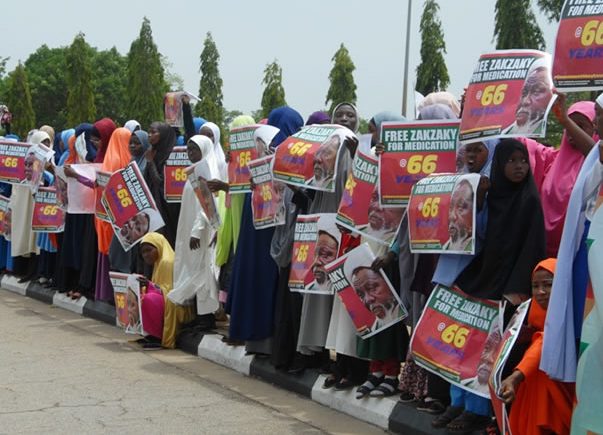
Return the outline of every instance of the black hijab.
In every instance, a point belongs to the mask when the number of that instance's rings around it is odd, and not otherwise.
[[[497,146],[494,154],[491,171],[491,185],[487,196],[488,218],[484,248],[461,274],[456,283],[466,293],[475,296],[499,301],[503,295],[517,293],[527,295],[531,295],[531,278],[532,272],[537,263],[545,258],[545,234],[543,214],[539,196],[531,170],[521,183],[513,183],[504,175],[504,169],[513,152],[520,151],[529,162],[528,151],[522,143],[514,139],[501,140]]]
[[[164,122],[154,122],[150,126],[158,131],[160,136],[159,142],[152,147],[156,150],[156,154],[154,160],[155,165],[159,173],[162,174],[164,165],[177,142],[177,138],[174,129]]]

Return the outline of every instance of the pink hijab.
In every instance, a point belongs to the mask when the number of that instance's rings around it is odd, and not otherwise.
[[[564,131],[558,154],[548,172],[544,178],[541,190],[542,205],[544,214],[547,246],[547,256],[555,257],[558,250],[569,199],[571,193],[585,157],[581,152],[570,145],[566,130]],[[590,101],[582,101],[574,104],[568,109],[568,115],[575,113],[582,114],[594,123],[595,117],[595,103]],[[594,139],[598,140],[595,132]]]

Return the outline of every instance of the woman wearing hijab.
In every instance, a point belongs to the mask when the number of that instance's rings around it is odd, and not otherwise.
[[[65,227],[60,245],[58,260],[57,287],[71,296],[75,293],[83,294],[87,297],[92,297],[96,270],[97,245],[96,232],[94,226],[94,220],[92,215],[66,213]],[[73,135],[67,139],[68,157],[63,161],[66,168],[71,164],[92,162],[96,156],[96,149],[94,144],[91,140],[92,124],[82,123],[76,127]],[[75,148],[75,140],[80,137],[85,141],[86,149],[85,160],[82,161]]]
[[[595,115],[595,103],[590,101],[581,101],[572,105],[569,110],[565,111],[565,96],[560,95],[554,108],[554,112],[565,129],[562,138],[560,147],[553,164],[544,179],[541,190],[542,203],[545,221],[547,248],[547,255],[553,257],[557,255],[569,198],[579,172],[586,156],[598,138],[594,127]]]
[[[143,328],[149,335],[139,342],[144,349],[153,349],[160,348],[166,339],[172,343],[176,342],[174,336],[166,337],[165,315],[167,315],[166,298],[172,287],[173,282],[174,252],[169,243],[162,234],[151,232],[144,236],[140,244],[140,254],[145,264],[151,268],[149,283],[146,277],[140,279],[142,287],[147,289],[141,300],[141,308]]]
[[[522,143],[514,139],[505,139],[498,144],[494,153],[490,178],[491,184],[487,197],[488,217],[484,246],[459,276],[456,281],[457,286],[466,293],[475,297],[499,301],[505,298],[514,306],[531,295],[531,280],[533,268],[544,258],[545,246],[544,221],[538,193],[530,168],[528,151]],[[445,427],[453,431],[463,431],[478,430],[485,427],[489,421],[490,405],[489,400],[481,397],[455,386],[450,386],[451,404],[446,411],[432,422],[433,427]]]
[[[95,226],[97,235],[98,257],[96,272],[95,299],[105,301],[114,300],[113,289],[111,284],[109,275],[110,267],[109,250],[114,234],[111,224],[95,217]],[[129,163],[131,159],[130,148],[130,140],[132,133],[125,127],[115,129],[110,139],[102,162],[101,171],[111,173],[125,168]]]
[[[293,372],[298,371],[304,367],[319,366],[330,360],[326,348],[335,349],[338,353],[335,373],[325,381],[325,386],[346,389],[357,383],[362,383],[366,375],[367,363],[354,358],[356,354],[356,344],[355,327],[338,298],[330,295],[304,294],[297,350],[303,357],[296,362]],[[343,193],[348,174],[351,169],[353,156],[358,141],[351,138],[341,145],[338,151],[339,155],[335,188],[334,192],[316,191],[308,194],[314,196],[307,213],[336,213]],[[346,127],[353,132],[357,131],[359,124],[358,111],[352,103],[341,103],[333,110],[333,123]]]
[[[176,144],[176,134],[172,128],[167,124],[163,122],[155,122],[151,124],[149,131],[149,141],[152,147],[144,154],[147,161],[143,175],[146,183],[152,195],[156,205],[164,221],[165,225],[160,231],[173,247],[175,244],[177,226],[180,208],[180,203],[168,203],[165,198],[164,193],[164,167],[169,156]]]
[[[13,257],[14,271],[16,275],[21,276],[20,282],[28,281],[33,278],[37,270],[37,256],[39,253],[39,249],[36,243],[37,235],[31,230],[31,224],[34,208],[34,199],[29,185],[18,185],[13,185],[10,201],[10,207],[12,211],[11,228],[11,256]],[[38,130],[31,134],[30,143],[34,145],[43,144],[50,144],[50,138],[48,134]]]
[[[218,210],[222,219],[222,223],[218,231],[216,249],[215,260],[216,266],[220,267],[219,284],[219,299],[222,304],[226,303],[228,290],[230,286],[232,269],[241,225],[241,219],[245,195],[239,194],[231,194],[220,191],[218,201]],[[247,115],[241,115],[232,120],[229,130],[254,124],[255,122],[253,118]],[[223,321],[225,316],[221,309],[221,311]],[[201,125],[197,131],[201,132]],[[204,119],[202,125],[206,123]],[[225,178],[221,181],[227,181]]]
[[[221,179],[228,179],[228,166],[225,159],[225,155],[220,142],[220,129],[215,123],[211,122],[204,123],[199,131],[199,134],[209,137],[213,141],[214,153],[215,157],[218,162]]]
[[[572,413],[574,392],[574,384],[559,382],[551,379],[539,369],[542,348],[544,324],[550,296],[556,265],[556,259],[549,258],[538,263],[532,274],[532,299],[528,316],[528,325],[534,332],[531,338],[531,343],[520,362],[511,374],[502,382],[500,393],[507,404],[513,403],[509,417],[510,428],[514,434],[537,435],[544,433],[569,434]]]
[[[111,137],[116,127],[115,123],[109,118],[104,118],[94,123],[94,124],[90,134],[90,139],[96,147],[96,154],[94,159],[94,163],[102,163]]]
[[[109,260],[110,270],[125,273],[135,273],[144,268],[138,262],[138,246],[132,247],[129,251],[125,251],[116,235],[113,234],[109,248]],[[151,147],[148,138],[148,134],[142,130],[136,130],[130,137],[129,146],[129,150],[131,157],[131,161],[135,161],[139,167],[142,172],[146,166],[145,152]]]
[[[245,194],[240,233],[233,266],[231,284],[229,289],[226,310],[230,315],[229,341],[246,341],[247,351],[253,353],[270,354],[272,350],[273,322],[275,300],[278,277],[278,268],[270,254],[270,249],[275,228],[254,230],[251,203],[251,194]],[[303,124],[303,120],[297,112],[286,106],[271,111],[271,124],[282,129],[273,140],[273,144],[278,144],[288,136],[298,131]]]
[[[184,187],[176,241],[173,291],[168,294],[167,304],[177,305],[184,316],[180,318],[166,315],[166,329],[170,323],[173,330],[178,330],[181,324],[192,320],[194,316],[194,304],[196,298],[196,312],[198,316],[212,316],[219,309],[218,294],[218,285],[213,271],[214,261],[214,250],[212,243],[215,233],[202,209],[191,184],[187,179]],[[213,155],[213,144],[208,137],[200,135],[194,135],[187,144],[188,155],[192,165],[204,159],[208,164],[212,179],[219,179],[219,172]]]
[[[331,116],[327,113],[323,111],[316,111],[311,114],[308,118],[305,125],[322,124],[330,124],[331,122]]]
[[[59,143],[54,147],[55,153],[54,158],[57,166],[63,166],[68,158],[69,156],[69,141],[75,133],[75,129],[68,129],[62,131],[58,137]]]
[[[139,122],[133,119],[128,121],[124,124],[124,128],[128,129],[133,135],[136,131],[141,130],[141,126]]]

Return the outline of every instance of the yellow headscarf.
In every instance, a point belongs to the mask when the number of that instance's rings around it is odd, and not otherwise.
[[[155,232],[145,234],[140,244],[147,243],[155,247],[158,251],[158,258],[153,267],[153,271],[151,280],[155,285],[160,287],[163,293],[164,297],[172,290],[173,284],[173,270],[175,254],[166,238],[162,235]]]

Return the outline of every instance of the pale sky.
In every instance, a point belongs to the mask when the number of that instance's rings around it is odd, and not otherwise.
[[[283,69],[283,82],[288,103],[306,118],[312,111],[324,109],[332,56],[342,42],[346,45],[356,66],[354,76],[357,87],[357,106],[362,117],[369,118],[381,110],[400,111],[402,98],[407,0],[349,0],[345,1],[309,0],[298,2],[283,0],[226,0],[209,2],[201,0],[106,0],[100,1],[78,0],[20,0],[3,2],[0,18],[2,45],[0,56],[10,56],[9,70],[44,43],[51,47],[69,45],[78,31],[83,31],[89,44],[103,50],[115,46],[123,54],[128,52],[131,42],[138,36],[143,16],[150,18],[155,44],[173,65],[172,71],[182,77],[187,91],[197,94],[199,85],[199,58],[206,32],[211,30],[220,54],[220,72],[223,79],[224,106],[230,110],[237,109],[247,113],[259,108],[263,89],[261,82],[265,65],[276,58]],[[450,91],[458,95],[469,80],[473,68],[480,54],[493,49],[494,0],[439,0],[441,20],[447,47],[446,61],[451,79]],[[423,0],[412,0],[412,13],[409,73],[409,90],[414,88],[416,67],[420,62],[420,40],[419,23]],[[549,23],[533,5],[546,40],[547,50],[552,53],[557,25]]]

